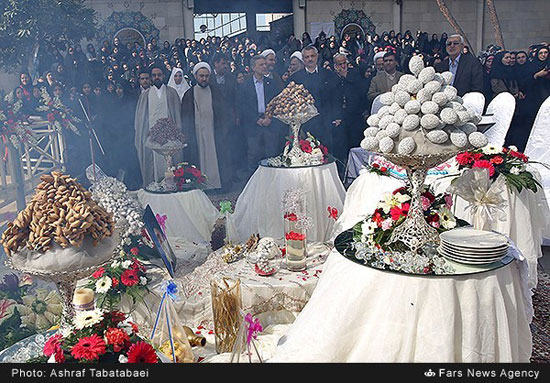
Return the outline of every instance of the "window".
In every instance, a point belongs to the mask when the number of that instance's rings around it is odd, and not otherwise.
[[[199,40],[208,36],[229,37],[236,35],[246,30],[246,13],[226,13],[222,14],[194,14],[194,25],[195,39]]]
[[[256,17],[257,31],[270,31],[270,23],[274,21],[290,15],[291,14],[285,13],[273,13],[269,14],[257,14]]]

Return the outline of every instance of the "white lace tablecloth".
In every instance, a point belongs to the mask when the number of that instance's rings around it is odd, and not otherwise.
[[[151,193],[142,189],[137,191],[136,195],[140,203],[144,207],[149,205],[154,213],[167,216],[166,225],[166,235],[169,237],[175,237],[184,239],[198,244],[210,242],[212,233],[215,224],[220,215],[219,211],[214,206],[210,200],[202,190],[194,190],[182,192],[165,194]]]
[[[243,310],[261,318],[263,327],[273,324],[290,323],[294,320],[296,314],[305,306],[313,291],[322,272],[324,261],[332,249],[323,243],[312,243],[308,247],[307,270],[300,272],[292,272],[283,267],[277,272],[271,276],[266,277],[257,275],[251,265],[244,259],[227,265],[221,258],[221,250],[211,253],[206,260],[197,259],[179,260],[174,280],[178,287],[179,300],[175,302],[175,307],[182,322],[189,327],[201,327],[212,330],[213,326],[210,285],[212,281],[227,277],[240,279]],[[134,311],[133,316],[137,323],[142,326],[149,327],[154,320],[155,316],[150,314],[156,312],[160,300],[162,284],[166,280],[167,274],[159,270],[153,273],[155,280],[151,285],[152,293],[146,297],[146,305],[149,311],[143,306]]]
[[[501,192],[507,204],[505,210],[507,218],[503,221],[498,222],[494,230],[506,235],[514,242],[527,260],[529,268],[529,287],[534,288],[537,283],[537,268],[538,258],[543,257],[541,246],[544,233],[548,232],[550,225],[550,211],[542,188],[536,193],[524,189],[520,194],[507,188]],[[344,205],[344,209],[334,227],[331,237],[333,239],[341,232],[350,228],[368,215],[373,213],[377,204],[385,192],[390,192],[404,185],[404,180],[392,177],[382,176],[365,170],[348,188]],[[461,198],[455,196],[452,210],[457,217],[471,222],[469,209],[465,208],[469,204]],[[439,177],[435,175],[427,177],[427,183],[432,185],[437,193],[445,192],[453,177]]]
[[[344,186],[338,176],[336,164],[334,162],[325,165],[299,168],[277,168],[260,166],[252,176],[237,200],[234,213],[230,216],[236,228],[238,238],[230,238],[235,242],[245,242],[252,234],[257,233],[262,237],[283,238],[283,211],[282,201],[284,193],[291,188],[302,188],[306,193],[307,214],[312,218],[314,226],[308,231],[308,240],[315,242],[324,242],[329,239],[331,229],[334,223],[327,211],[328,206],[333,207],[340,212],[343,206],[346,193]]]
[[[322,275],[311,298],[279,343],[269,362],[485,362],[529,362],[532,348],[532,339],[529,325],[532,314],[532,307],[526,281],[523,263],[517,260],[499,269],[478,274],[459,276],[415,276],[373,269],[348,260],[334,250],[327,259]]]

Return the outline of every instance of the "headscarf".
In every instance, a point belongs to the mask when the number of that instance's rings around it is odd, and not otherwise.
[[[176,90],[181,100],[186,91],[191,87],[189,85],[183,76],[183,71],[181,68],[175,67],[172,70],[169,80],[167,85],[172,88]],[[180,72],[182,76],[182,81],[180,84],[176,84],[175,79],[175,75],[179,72]]]
[[[515,80],[514,68],[509,65],[504,65],[502,62],[502,58],[510,51],[501,51],[494,57],[492,67],[490,73],[490,79]]]

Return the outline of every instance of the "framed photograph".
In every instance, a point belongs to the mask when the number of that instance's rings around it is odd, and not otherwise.
[[[174,277],[175,273],[174,273],[176,266],[176,257],[165,234],[159,224],[154,213],[149,205],[147,205],[143,217],[146,231],[154,245],[154,251],[158,254],[158,258],[160,258],[172,278]]]

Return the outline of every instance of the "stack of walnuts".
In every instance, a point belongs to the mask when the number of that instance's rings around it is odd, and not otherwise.
[[[293,81],[267,104],[265,115],[270,118],[274,116],[288,116],[293,117],[307,111],[309,106],[313,106],[315,101],[314,99],[307,89],[301,84],[297,84]]]

